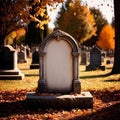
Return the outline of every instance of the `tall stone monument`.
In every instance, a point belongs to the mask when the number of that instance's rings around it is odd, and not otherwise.
[[[35,102],[39,100],[40,106],[51,107],[55,107],[60,108],[58,107],[65,108],[77,107],[86,108],[92,108],[93,104],[93,99],[92,95],[88,92],[81,92],[81,84],[79,78],[79,57],[80,51],[78,45],[74,39],[68,34],[60,30],[56,30],[45,38],[42,44],[41,44],[39,52],[40,56],[40,73],[39,77],[38,86],[36,93],[28,93],[27,98],[27,100],[30,100]]]
[[[22,79],[24,78],[24,74],[20,73],[22,72],[17,68],[17,52],[12,46],[8,45],[5,46],[1,48],[0,49],[0,80],[6,79],[4,80],[9,79]]]

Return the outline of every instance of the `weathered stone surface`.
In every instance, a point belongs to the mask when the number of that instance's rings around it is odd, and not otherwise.
[[[26,99],[30,107],[32,104],[32,107],[47,108],[52,108],[63,109],[78,108],[85,109],[89,108],[92,109],[93,107],[93,96],[88,92],[81,92],[81,94],[74,94],[76,95],[72,94],[66,95],[67,94],[62,95],[56,94],[37,94],[33,92],[27,94],[27,99]]]
[[[57,30],[47,36],[42,43],[41,43],[39,52],[40,56],[40,78],[38,82],[38,86],[39,88],[37,89],[39,93],[42,93],[44,91],[52,93],[66,93],[75,92],[80,93],[81,91],[81,86],[79,78],[79,58],[80,50],[78,45],[72,36],[60,30]],[[44,84],[46,85],[43,85]],[[43,90],[44,89],[46,90]]]

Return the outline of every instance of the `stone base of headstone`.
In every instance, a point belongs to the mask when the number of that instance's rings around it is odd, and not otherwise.
[[[30,69],[39,69],[39,64],[31,64],[30,67]]]
[[[105,66],[102,66],[96,67],[88,65],[87,67],[86,65],[86,71],[90,71],[94,70],[92,71],[97,70],[103,70],[104,71],[105,70]]]
[[[28,61],[26,60],[19,60],[16,62],[21,63],[28,63]]]
[[[18,80],[22,80],[24,78],[24,74],[22,74],[20,70],[0,70],[0,80],[10,80],[8,79],[12,80],[10,79]]]
[[[90,92],[81,92],[81,94],[77,94],[73,95],[75,94],[65,95],[67,94],[62,95],[52,94],[37,94],[33,92],[29,92],[31,93],[28,93],[26,99],[28,106],[32,108],[32,107],[37,108],[35,107],[40,108],[48,108],[63,109],[79,108],[82,109],[92,109],[93,107],[93,97]]]

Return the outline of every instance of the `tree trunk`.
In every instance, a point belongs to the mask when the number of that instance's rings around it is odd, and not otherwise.
[[[111,73],[114,74],[119,74],[120,72],[120,1],[118,0],[114,0],[114,4],[115,18],[115,48],[114,59],[114,63]]]

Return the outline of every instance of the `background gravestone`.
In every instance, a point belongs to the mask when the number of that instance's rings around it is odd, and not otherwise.
[[[26,54],[28,58],[31,58],[31,51],[29,46],[27,44],[26,49]]]
[[[26,52],[22,50],[18,51],[18,63],[27,63]]]
[[[79,78],[79,57],[80,51],[77,42],[68,34],[60,30],[56,30],[45,38],[45,39],[40,46],[39,55],[40,53],[40,72],[39,76],[38,87],[36,93],[28,93],[27,96],[27,101],[28,99],[31,106],[33,101],[37,106],[42,107],[53,107],[60,108],[74,108],[78,107],[85,108],[92,108],[93,106],[93,99],[92,95],[88,92],[81,92],[81,86]]]
[[[87,65],[89,55],[87,51],[83,50],[85,51],[81,51],[81,63],[79,64],[83,65]]]
[[[18,63],[27,63],[27,53],[26,46],[20,45],[20,51],[18,51]]]
[[[102,57],[100,49],[96,46],[95,46],[91,49],[90,54],[90,63],[87,67],[86,65],[86,71],[95,70],[99,69],[104,70],[105,70],[105,66],[101,66],[102,61]]]
[[[0,69],[4,70],[5,68],[5,70],[14,69],[15,65],[14,67],[14,56],[13,58],[14,54],[14,49],[13,51],[12,47],[8,46],[10,47],[5,47],[0,49]]]
[[[7,45],[1,48],[0,49],[0,79],[23,79],[24,75],[20,73],[22,72],[17,68],[17,53],[15,49],[11,46],[9,45]]]
[[[32,62],[30,66],[30,69],[38,69],[39,67],[39,55],[38,51],[36,51],[32,53]]]

